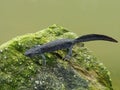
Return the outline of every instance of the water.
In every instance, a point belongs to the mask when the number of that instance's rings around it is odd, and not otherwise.
[[[38,31],[47,27],[55,23],[56,24],[63,26],[67,28],[71,31],[76,33],[80,35],[91,33],[98,33],[108,35],[113,37],[120,41],[119,37],[120,27],[120,22],[119,24],[120,18],[120,14],[119,10],[120,10],[119,0],[0,0],[0,44],[1,44],[7,41],[16,36]],[[120,68],[119,63],[120,65],[120,55],[119,57],[120,49],[119,44],[117,44],[106,42],[88,42],[90,43],[86,43],[86,45],[89,49],[93,51],[93,54],[97,56],[107,67],[111,72],[111,74],[113,82],[113,86],[115,90],[119,90],[120,88],[119,84],[120,76],[119,68]]]

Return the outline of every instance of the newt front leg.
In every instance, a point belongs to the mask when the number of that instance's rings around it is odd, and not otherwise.
[[[62,59],[65,60],[70,60],[70,59],[72,56],[72,50],[73,46],[72,46],[68,48],[68,52],[67,55]]]

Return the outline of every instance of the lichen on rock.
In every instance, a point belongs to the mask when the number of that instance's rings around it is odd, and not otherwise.
[[[0,90],[112,90],[112,86],[110,77],[109,72],[104,65],[97,60],[90,52],[86,47],[80,47],[82,43],[75,45],[73,49],[73,53],[72,57],[70,61],[65,61],[61,59],[66,55],[66,50],[60,50],[53,52],[49,53],[45,53],[47,64],[46,66],[42,65],[42,59],[39,55],[32,58],[27,57],[24,55],[25,51],[35,45],[42,44],[58,39],[69,38],[75,38],[78,36],[74,33],[70,32],[66,29],[62,27],[55,25],[53,25],[48,28],[35,33],[28,34],[21,36],[19,36],[15,38],[0,46]]]

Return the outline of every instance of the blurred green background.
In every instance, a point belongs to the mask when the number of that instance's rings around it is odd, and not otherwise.
[[[78,35],[82,35],[90,33],[96,33],[108,35],[113,37],[120,41],[120,0],[0,0],[0,44],[1,44],[9,40],[14,37],[28,33],[30,33],[35,32],[48,27],[49,26],[53,24],[57,24],[64,27],[69,28],[67,29],[71,31],[78,34]],[[115,90],[120,90],[120,57],[119,52],[120,54],[120,48],[119,43],[117,44],[109,42],[97,41],[95,42],[88,42],[85,44],[92,52],[97,58],[103,62],[106,67],[110,70],[113,83],[113,86]]]

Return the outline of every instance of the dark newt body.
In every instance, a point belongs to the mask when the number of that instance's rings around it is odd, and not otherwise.
[[[98,40],[103,40],[112,42],[116,42],[116,43],[118,42],[114,39],[110,37],[105,35],[95,34],[87,34],[89,35],[84,35],[75,39],[62,39],[53,41],[42,45],[38,45],[33,47],[25,52],[25,55],[29,57],[34,57],[32,56],[40,54],[41,55],[43,59],[45,64],[46,64],[45,56],[43,54],[47,52],[51,52],[63,49],[69,49],[68,53],[65,57],[65,58],[70,59],[70,58],[72,55],[72,48],[74,45],[75,44],[81,42],[91,41]]]
[[[41,53],[50,52],[63,49],[66,49],[74,45],[73,44],[73,43],[71,39],[61,39],[59,40],[53,41],[46,44],[40,46],[41,49],[42,47],[41,52]]]
[[[38,54],[44,54],[46,52],[51,52],[63,49],[66,49],[74,45],[73,44],[73,43],[71,39],[62,39],[54,41],[41,45],[37,45],[33,47],[25,52],[25,55],[31,57]]]

